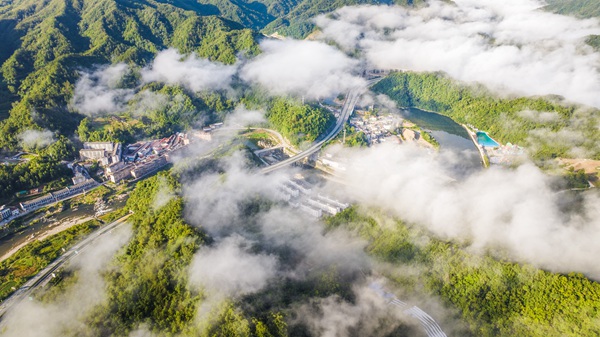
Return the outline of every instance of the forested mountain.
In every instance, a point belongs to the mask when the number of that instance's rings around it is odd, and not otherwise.
[[[98,0],[50,0],[44,1],[22,0],[2,0],[0,6],[0,97],[0,145],[3,149],[14,150],[19,147],[17,135],[25,130],[43,128],[68,136],[73,134],[83,117],[68,107],[79,72],[94,65],[120,62],[143,65],[159,51],[173,46],[183,53],[196,52],[199,56],[229,64],[234,63],[237,52],[258,53],[257,39],[261,30],[302,38],[313,30],[312,17],[346,5],[392,3],[388,0],[295,0],[277,1],[273,0],[243,1],[202,0],[198,2],[183,0]],[[424,1],[398,0],[394,3],[409,5],[419,4]]]
[[[1,93],[4,98],[0,107],[0,116],[7,117],[0,126],[0,144],[4,149],[17,147],[16,135],[26,129],[42,127],[68,135],[72,134],[83,117],[71,111],[67,108],[79,70],[97,64],[120,62],[144,64],[158,51],[172,46],[184,53],[195,52],[200,56],[226,63],[233,63],[237,52],[244,51],[255,53],[259,50],[256,43],[257,33],[238,24],[215,16],[202,16],[211,13],[210,8],[204,12],[206,7],[198,5],[191,6],[188,2],[180,1],[169,4],[156,1],[104,0],[97,1],[85,0],[52,0],[43,2],[22,0],[1,3],[0,9],[0,43],[3,47],[0,56],[2,80]]]
[[[199,0],[216,14],[254,29],[261,30],[268,34],[276,32],[282,35],[303,38],[314,29],[312,18],[320,14],[326,13],[345,6],[365,4],[394,4],[410,6],[424,4],[425,0],[264,0],[250,1],[246,0],[236,1],[208,0]]]

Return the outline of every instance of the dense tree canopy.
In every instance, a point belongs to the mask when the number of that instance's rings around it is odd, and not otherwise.
[[[292,100],[284,98],[276,98],[271,103],[267,115],[268,120],[289,139],[296,144],[304,141],[311,142],[315,140],[327,130],[335,121],[334,116],[327,110],[320,107],[301,104]]]
[[[483,88],[463,85],[456,82],[439,73],[419,73],[403,72],[393,73],[375,85],[372,90],[388,95],[401,106],[419,108],[438,112],[452,118],[460,123],[471,124],[490,133],[493,137],[504,143],[510,142],[528,146],[535,158],[550,158],[562,156],[574,156],[569,152],[574,146],[586,149],[591,157],[600,158],[600,149],[596,146],[600,140],[600,135],[594,125],[598,125],[595,114],[587,112],[585,108],[574,106],[550,97],[499,98]],[[561,132],[577,134],[582,136],[562,142],[557,135]],[[545,120],[536,116],[549,112],[553,118]]]
[[[242,51],[252,55],[258,53],[257,33],[232,22],[213,16],[206,16],[197,8],[189,8],[184,1],[176,1],[170,4],[152,0],[141,2],[127,0],[77,1],[54,0],[38,3],[22,0],[0,4],[0,27],[4,28],[0,34],[0,43],[3,47],[0,56],[1,69],[0,92],[3,96],[0,115],[8,118],[0,122],[0,147],[14,149],[19,146],[15,135],[37,125],[70,136],[84,117],[67,108],[79,70],[97,64],[116,62],[143,65],[159,51],[172,46],[184,53],[195,52],[201,57],[230,64],[235,62],[237,53]]]
[[[75,150],[73,145],[68,139],[61,137],[60,139],[40,152],[38,156],[33,156],[30,160],[14,165],[0,165],[0,192],[1,200],[5,200],[9,198],[19,191],[31,189],[58,179],[64,179],[68,183],[73,172],[60,162],[65,158],[72,158],[75,154]]]
[[[395,272],[393,268],[386,273],[398,286],[407,287],[416,293],[425,288],[426,293],[440,296],[449,305],[459,309],[473,336],[592,336],[600,334],[600,284],[576,273],[566,275],[544,271],[533,267],[500,260],[491,256],[474,255],[459,245],[434,239],[423,240],[429,234],[415,226],[410,226],[398,220],[391,226],[390,221],[380,214],[370,215],[366,211],[352,207],[327,220],[329,228],[345,227],[370,242],[365,249],[372,255],[397,267],[409,267],[412,273]]]

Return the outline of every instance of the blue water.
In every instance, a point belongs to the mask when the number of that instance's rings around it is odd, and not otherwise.
[[[408,120],[431,133],[443,149],[447,149],[457,151],[463,151],[467,150],[477,153],[477,150],[465,129],[450,118],[436,113],[422,110],[415,108],[401,109],[401,115]]]
[[[456,159],[447,163],[450,167],[451,171],[456,172],[456,177],[481,169],[481,161],[478,150],[465,129],[450,118],[436,113],[422,110],[414,108],[401,109],[400,113],[403,117],[417,125],[423,129],[430,132],[440,145],[441,152],[448,151],[454,153]]]
[[[480,131],[479,130],[476,134],[477,136],[477,140],[479,144],[485,147],[499,147],[499,144],[490,137],[487,133]]]

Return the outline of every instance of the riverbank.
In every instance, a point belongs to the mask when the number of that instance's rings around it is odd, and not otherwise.
[[[464,124],[460,124],[467,132],[471,138],[471,139],[478,150],[479,153],[482,161],[482,164],[484,168],[488,168],[490,164],[490,163],[489,159],[482,146],[478,143],[476,133],[469,128],[469,127]]]
[[[73,219],[66,219],[61,221],[57,221],[56,224],[52,224],[45,228],[43,232],[35,234],[30,235],[27,239],[17,244],[13,247],[7,252],[3,254],[0,258],[0,262],[1,262],[9,258],[17,252],[22,248],[28,244],[35,241],[41,241],[52,235],[57,234],[79,224],[84,223],[90,220],[94,219],[94,217],[88,216],[86,217],[81,217]]]

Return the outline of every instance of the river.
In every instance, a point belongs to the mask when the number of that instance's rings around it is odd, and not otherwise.
[[[415,108],[404,108],[400,110],[401,116],[407,120],[430,132],[440,145],[440,151],[446,154],[452,153],[456,160],[448,161],[445,163],[459,176],[477,171],[482,168],[481,158],[475,145],[464,128],[450,118],[434,112],[430,112]]]
[[[27,226],[16,232],[12,233],[0,238],[0,258],[16,247],[26,242],[32,238],[37,238],[63,222],[80,218],[91,217],[95,214],[94,205],[81,204],[73,208],[66,209],[62,212],[52,215],[45,221],[36,222],[35,224]],[[107,203],[108,207],[114,210],[124,207],[126,200],[117,200]]]

